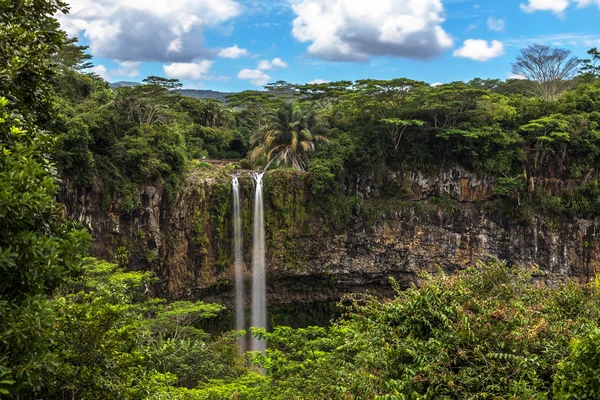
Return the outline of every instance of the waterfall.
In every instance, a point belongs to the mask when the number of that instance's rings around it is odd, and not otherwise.
[[[263,180],[264,172],[255,172],[252,174],[255,184],[254,218],[253,225],[253,246],[252,269],[252,309],[251,324],[253,327],[266,328],[267,317],[266,312],[266,287],[265,264],[265,239],[264,216],[263,193]],[[251,351],[262,351],[266,350],[266,342],[253,337],[251,340]]]
[[[232,181],[233,197],[233,225],[234,247],[235,286],[235,330],[245,330],[244,290],[243,252],[243,241],[241,215],[241,193],[238,175],[233,175]],[[246,337],[238,337],[238,344],[242,355],[246,349]]]

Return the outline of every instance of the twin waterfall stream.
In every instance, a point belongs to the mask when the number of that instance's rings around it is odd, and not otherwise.
[[[253,222],[252,274],[251,326],[259,328],[266,328],[267,320],[266,293],[265,250],[264,208],[263,195],[263,180],[264,172],[252,172],[255,188]],[[235,330],[246,330],[245,317],[244,262],[243,237],[241,215],[241,191],[239,179],[239,175],[232,176],[233,207],[234,262],[235,270]],[[266,351],[266,342],[252,336],[249,351]],[[239,337],[238,344],[242,353],[246,352],[246,337]]]

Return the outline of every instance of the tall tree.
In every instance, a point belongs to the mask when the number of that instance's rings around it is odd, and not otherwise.
[[[353,99],[360,110],[369,114],[383,124],[391,139],[393,152],[398,149],[404,134],[408,128],[420,126],[424,123],[415,118],[418,102],[416,94],[419,89],[424,87],[426,83],[403,78],[389,80],[376,80],[370,79],[357,81],[354,86],[354,91],[346,97]]]
[[[52,350],[54,321],[49,295],[50,291],[80,269],[80,256],[86,245],[87,233],[75,230],[62,218],[62,207],[54,202],[59,181],[49,155],[56,143],[56,138],[39,129],[36,124],[48,120],[52,78],[55,74],[52,58],[61,48],[64,35],[59,29],[59,23],[51,16],[59,12],[67,12],[66,4],[55,0],[11,0],[0,2],[0,155],[0,265],[0,365],[0,393],[13,398],[39,398],[45,379],[56,367],[56,353]]]
[[[535,176],[540,173],[541,169],[549,167],[549,156],[557,156],[563,159],[566,155],[566,146],[570,139],[569,126],[569,121],[561,114],[555,114],[530,121],[529,123],[521,126],[520,130],[524,139],[525,151],[524,166],[524,174],[527,180],[527,188],[530,193],[535,190]]]
[[[600,51],[595,47],[587,51],[591,58],[585,59],[581,59],[580,62],[582,66],[581,67],[580,71],[583,76],[591,78],[591,79],[600,78]]]
[[[251,141],[253,148],[250,157],[254,163],[262,158],[269,164],[273,162],[290,166],[298,170],[304,170],[306,166],[306,157],[307,153],[315,151],[315,142],[325,140],[322,136],[313,136],[311,129],[317,124],[313,114],[296,107],[294,102],[286,102],[281,105],[276,112],[272,112],[267,115],[267,124],[252,136]]]
[[[571,51],[565,49],[553,48],[544,45],[534,44],[522,50],[516,60],[512,65],[512,73],[520,76],[530,81],[529,92],[533,95],[540,96],[549,101],[553,101],[564,92],[573,86],[573,79],[579,71],[579,60],[572,55]]]
[[[150,125],[166,122],[167,118],[165,111],[175,97],[180,96],[174,91],[182,86],[178,79],[170,79],[154,76],[149,76],[143,80],[144,85],[138,85],[134,87],[126,87],[118,88],[116,92],[115,105],[124,113],[129,121],[133,121],[137,123],[141,126],[145,124]]]
[[[30,117],[36,116],[43,119],[47,116],[49,101],[46,90],[51,86],[55,71],[51,56],[59,52],[63,45],[64,33],[59,30],[59,22],[52,16],[58,12],[64,12],[68,11],[67,4],[59,0],[41,0],[33,2],[26,0],[2,0],[0,6],[0,97],[6,97],[10,102],[6,108],[20,110],[25,116]]]
[[[238,116],[238,125],[253,132],[257,132],[263,128],[267,121],[266,116],[268,112],[275,110],[283,102],[280,98],[269,92],[249,90],[226,96],[229,106],[239,109]]]

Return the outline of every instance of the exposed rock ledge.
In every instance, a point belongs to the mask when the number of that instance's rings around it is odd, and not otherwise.
[[[388,277],[393,276],[405,287],[414,281],[418,270],[440,267],[447,271],[465,267],[491,255],[522,266],[537,265],[553,279],[577,278],[590,279],[600,268],[600,244],[597,237],[598,220],[547,221],[538,217],[526,226],[507,219],[500,213],[486,211],[480,203],[492,196],[494,180],[488,177],[479,177],[459,168],[453,168],[431,177],[419,172],[391,174],[385,179],[401,192],[402,200],[376,200],[383,188],[371,179],[358,178],[347,185],[347,191],[364,199],[364,207],[372,207],[380,217],[369,226],[362,218],[355,218],[344,232],[334,232],[322,222],[316,209],[310,204],[308,183],[305,174],[279,171],[270,172],[265,180],[269,297],[269,304],[336,300],[346,293],[368,290],[375,293],[390,294]],[[230,176],[222,170],[209,172],[197,171],[189,175],[185,188],[170,205],[161,189],[149,185],[139,190],[139,206],[129,212],[117,201],[102,209],[102,192],[98,189],[82,189],[67,180],[58,199],[66,204],[67,213],[94,233],[93,249],[96,256],[113,260],[117,248],[126,249],[130,269],[154,269],[160,280],[156,291],[172,298],[197,298],[231,304],[233,297],[232,245],[230,238]],[[250,244],[252,189],[250,178],[242,179],[245,243]],[[430,196],[444,196],[455,200],[448,206],[429,201]],[[550,185],[568,187],[569,183],[554,182]],[[246,245],[246,260],[250,262],[250,252]]]

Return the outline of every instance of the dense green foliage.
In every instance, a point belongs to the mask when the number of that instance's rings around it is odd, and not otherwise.
[[[78,74],[78,78],[87,82],[90,93],[84,97],[81,93],[73,98],[60,94],[56,97],[55,106],[56,115],[48,129],[63,134],[60,150],[55,156],[63,175],[76,179],[85,186],[101,185],[108,197],[107,202],[116,196],[125,196],[141,184],[175,187],[182,179],[187,168],[187,159],[206,157],[229,157],[238,158],[245,154],[246,146],[239,144],[235,151],[235,131],[232,127],[232,115],[223,105],[214,101],[203,101],[183,97],[173,92],[173,84],[151,77],[142,85],[111,90],[96,77]]]
[[[142,288],[149,292],[150,274],[119,272],[113,265],[84,258],[88,250],[89,234],[64,218],[63,206],[54,201],[59,185],[59,174],[52,160],[52,153],[57,158],[63,173],[72,172],[83,178],[87,167],[103,160],[106,166],[120,157],[122,171],[137,156],[144,178],[157,179],[170,173],[182,173],[185,157],[177,147],[182,141],[168,125],[159,123],[170,100],[169,86],[177,83],[157,78],[148,82],[135,97],[130,96],[134,116],[146,118],[135,133],[115,141],[112,158],[102,159],[91,145],[110,138],[110,130],[118,127],[133,128],[117,113],[101,106],[113,96],[97,78],[76,72],[86,66],[87,57],[76,43],[58,30],[58,23],[51,15],[65,10],[65,4],[52,0],[29,2],[13,0],[0,2],[0,205],[0,396],[16,399],[84,399],[145,398],[166,388],[192,386],[216,378],[238,377],[246,372],[231,335],[212,339],[195,327],[199,320],[214,316],[222,306],[185,302],[169,304],[142,294]],[[142,178],[132,171],[126,182],[139,182]],[[94,138],[95,130],[103,132]]]
[[[334,230],[346,226],[364,203],[351,195],[356,176],[370,176],[383,188],[380,197],[401,198],[409,192],[388,182],[388,173],[418,169],[429,173],[455,165],[498,178],[492,204],[525,221],[529,209],[561,216],[600,215],[599,163],[600,159],[600,87],[597,49],[589,50],[590,59],[582,60],[582,75],[545,100],[526,95],[529,82],[480,80],[435,86],[407,79],[367,80],[309,85],[269,84],[266,91],[232,94],[229,105],[178,96],[179,81],[152,76],[140,86],[111,89],[100,77],[83,72],[90,64],[84,48],[61,32],[53,14],[68,11],[59,0],[0,0],[0,357],[0,395],[13,399],[373,399],[580,399],[600,397],[600,282],[546,287],[543,277],[496,261],[452,275],[423,275],[419,286],[400,292],[391,300],[356,295],[345,300],[344,315],[327,327],[296,329],[283,326],[251,332],[268,340],[267,352],[247,355],[251,364],[237,353],[236,332],[209,335],[199,327],[222,310],[223,306],[186,301],[168,302],[154,296],[152,273],[126,271],[113,264],[86,257],[89,234],[64,218],[62,206],[55,201],[61,177],[104,190],[105,206],[120,196],[123,211],[133,211],[139,203],[137,188],[151,183],[173,193],[191,164],[199,169],[213,168],[209,162],[188,161],[205,157],[239,159],[252,152],[239,166],[283,166],[308,171],[312,199]],[[264,186],[276,193],[267,222],[279,228],[293,248],[293,233],[303,228],[292,221],[306,222],[306,206],[291,200],[293,190],[279,173],[267,176]],[[226,241],[229,185],[214,190],[217,201],[195,221],[200,232],[209,219],[218,227],[216,239]],[[550,195],[540,183],[545,179],[574,182],[570,189]],[[114,257],[127,266],[128,248],[120,245]],[[221,252],[218,266],[231,265],[227,252]],[[159,256],[155,250],[145,255],[150,265]],[[209,239],[199,235],[199,247]]]
[[[431,173],[456,166],[497,178],[501,186],[510,182],[510,188],[497,190],[494,206],[525,222],[532,211],[551,213],[597,215],[599,200],[584,190],[574,192],[573,188],[594,185],[598,180],[600,156],[600,80],[597,73],[598,53],[593,49],[589,51],[589,59],[581,60],[582,73],[565,87],[573,88],[549,101],[530,95],[531,85],[519,80],[475,80],[434,86],[405,78],[299,85],[282,82],[267,85],[265,91],[248,91],[228,96],[228,103],[183,97],[177,93],[178,81],[155,77],[146,78],[143,85],[111,89],[99,77],[81,72],[81,68],[89,65],[89,56],[72,40],[68,40],[62,50],[53,57],[57,84],[51,103],[54,117],[43,126],[61,136],[61,147],[54,155],[62,175],[77,180],[81,185],[102,187],[105,207],[114,199],[135,196],[140,185],[166,186],[168,194],[173,194],[189,168],[197,166],[199,158],[241,159],[239,167],[290,167],[308,172],[314,199],[334,227],[348,218],[335,210],[351,208],[346,194],[352,193],[357,177],[369,179],[378,186],[383,197],[402,197],[409,194],[388,185],[390,174],[412,170]],[[569,181],[569,191],[548,193],[543,183],[549,180]],[[540,207],[535,198],[552,197],[553,207]]]
[[[600,319],[600,284],[597,280],[584,286],[571,281],[553,289],[540,280],[539,271],[526,271],[495,261],[452,275],[423,275],[420,286],[397,292],[394,299],[385,301],[365,295],[351,297],[345,300],[344,316],[328,327],[292,328],[281,326],[269,333],[257,329],[254,334],[265,337],[270,345],[266,353],[251,355],[251,361],[264,369],[265,376],[248,370],[236,353],[233,336],[226,335],[211,339],[193,326],[197,320],[216,314],[220,307],[185,302],[166,305],[159,301],[146,299],[139,290],[151,277],[140,273],[126,273],[107,263],[88,260],[85,279],[66,288],[56,299],[58,346],[64,358],[49,387],[48,398],[69,398],[74,392],[78,398],[177,399],[474,399],[549,399],[595,398],[600,382],[597,372],[598,326]]]
[[[376,187],[375,196],[391,198],[411,198],[411,193],[392,177],[396,174],[417,170],[428,175],[455,166],[497,179],[498,186],[489,205],[491,209],[501,210],[509,217],[527,223],[534,213],[550,214],[552,218],[580,216],[597,216],[600,203],[596,191],[600,158],[600,79],[596,76],[598,53],[592,48],[589,60],[582,60],[582,74],[568,84],[571,89],[549,101],[531,95],[527,82],[474,79],[468,83],[457,82],[436,86],[408,79],[347,81],[309,85],[295,85],[282,82],[267,86],[267,92],[249,91],[230,96],[230,104],[236,107],[236,123],[255,133],[250,157],[251,165],[288,166],[307,171],[314,203],[329,226],[344,228],[356,207],[356,199],[348,195],[358,190],[357,182],[363,178]],[[306,143],[305,148],[315,152],[303,151],[304,132],[325,138],[320,144]],[[562,182],[559,186],[550,191],[547,182]],[[281,162],[283,154],[291,155],[286,162]]]
[[[52,303],[49,297],[51,291],[79,272],[81,265],[79,259],[87,244],[87,233],[77,230],[62,217],[60,206],[54,202],[58,179],[55,168],[48,158],[57,138],[39,129],[37,124],[49,118],[48,112],[50,83],[54,72],[48,56],[60,48],[61,37],[56,20],[48,16],[64,8],[64,4],[56,1],[41,1],[33,3],[20,1],[1,2],[0,24],[0,138],[0,271],[2,278],[0,285],[0,386],[0,395],[13,391],[39,392],[44,384],[44,376],[56,367],[57,355],[52,348],[55,337],[52,327],[53,320]]]
[[[600,320],[600,286],[597,281],[585,286],[569,283],[559,288],[551,288],[532,279],[530,274],[497,261],[450,276],[424,276],[420,287],[397,292],[395,300],[385,301],[367,296],[353,296],[346,316],[329,328],[312,328],[294,330],[286,327],[278,327],[271,333],[263,333],[270,344],[267,352],[255,360],[267,371],[275,398],[296,399],[503,399],[596,398],[600,382],[597,372],[598,324]]]
[[[87,259],[83,278],[64,286],[57,292],[54,300],[56,337],[55,348],[59,355],[58,368],[50,375],[45,389],[47,398],[58,399],[139,399],[152,398],[158,391],[168,393],[171,389],[191,387],[218,378],[224,380],[241,377],[247,372],[235,346],[235,336],[226,334],[212,338],[195,326],[202,320],[213,317],[223,308],[219,305],[185,302],[165,303],[163,299],[148,298],[147,292],[153,276],[149,273],[125,272],[106,262]]]

